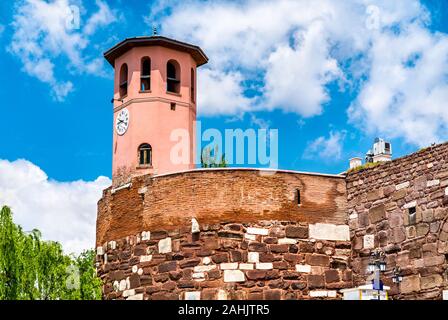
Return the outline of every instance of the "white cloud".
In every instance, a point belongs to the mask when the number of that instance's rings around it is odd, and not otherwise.
[[[99,27],[106,26],[115,21],[116,12],[112,11],[106,3],[102,1],[96,0],[96,5],[98,6],[99,10],[89,18],[84,28],[84,32],[86,35],[90,35],[94,33]]]
[[[265,93],[267,106],[274,108],[277,106],[281,106],[283,110],[294,112],[304,117],[308,117],[321,114],[323,104],[329,101],[329,97],[325,86],[330,82],[340,77],[341,73],[336,60],[330,57],[329,50],[329,46],[322,22],[319,21],[311,24],[307,30],[299,32],[295,35],[299,40],[293,49],[288,45],[279,46],[270,56],[268,60],[268,66],[266,70],[265,83]]]
[[[343,143],[345,139],[346,135],[346,131],[335,131],[337,132],[330,131],[328,139],[323,136],[319,137],[310,143],[308,145],[304,152],[303,157],[305,159],[315,159],[317,158],[321,160],[337,160],[341,159],[343,147]]]
[[[94,181],[86,181],[60,182],[49,180],[46,174],[37,166],[27,160],[18,160],[11,162],[4,160],[0,160],[0,206],[7,205],[12,208],[14,221],[22,226],[26,232],[36,228],[42,232],[44,239],[58,241],[63,244],[64,251],[68,253],[73,252],[78,253],[85,249],[89,249],[95,247],[95,238],[97,202],[100,198],[103,190],[112,183],[108,177],[99,177]]]
[[[23,66],[21,70],[49,85],[52,89],[52,95],[58,101],[62,101],[75,88],[71,81],[64,80],[56,75],[57,71],[71,71],[97,74],[97,68],[91,67],[99,64],[84,55],[89,42],[89,38],[99,27],[112,23],[115,19],[112,11],[104,1],[97,0],[98,11],[89,17],[84,28],[80,29],[81,17],[77,15],[81,7],[72,5],[68,0],[57,0],[50,2],[42,0],[23,0],[17,7],[12,24],[13,31],[12,40],[8,50],[19,58]],[[56,59],[62,59],[56,63]]]
[[[213,75],[213,91],[199,91],[199,112],[205,115],[236,115],[243,112],[279,109],[306,117],[320,115],[331,100],[327,87],[332,81],[337,81],[341,90],[348,89],[353,90],[356,98],[350,109],[350,119],[363,130],[390,137],[404,137],[411,143],[422,144],[448,138],[448,131],[445,126],[448,109],[442,107],[446,99],[448,78],[446,74],[446,36],[429,31],[430,14],[419,0],[350,0],[342,1],[320,0],[286,0],[272,1],[252,0],[233,2],[206,2],[194,0],[175,4],[165,1],[160,1],[148,20],[151,24],[158,15],[163,34],[194,43],[202,47],[210,58],[209,65],[199,71],[198,79],[206,82]],[[422,56],[416,66],[402,70],[402,60],[414,51],[421,52]],[[258,98],[248,99],[243,96],[255,80]],[[223,99],[233,95],[238,103]],[[231,88],[230,94],[219,92]]]
[[[323,106],[329,99],[326,87],[332,80],[346,80],[338,65],[339,60],[347,59],[368,47],[370,41],[366,28],[366,8],[369,1],[357,0],[338,2],[327,0],[312,1],[304,0],[261,1],[257,0],[236,2],[216,2],[188,1],[171,7],[171,13],[161,19],[163,33],[184,40],[188,40],[201,46],[210,57],[209,67],[214,74],[234,72],[241,72],[245,77],[235,79],[234,86],[243,86],[240,92],[244,92],[245,84],[251,80],[261,81],[260,99],[252,99],[249,109],[265,110],[280,109],[307,117],[320,114]],[[395,13],[403,8],[396,4],[383,3],[386,8],[390,8],[394,13],[384,18],[391,23],[415,17],[419,10],[406,0],[409,7],[404,13]],[[213,106],[201,105],[199,112],[205,109],[208,115],[215,114],[222,114],[223,109]],[[166,9],[167,3],[163,1],[157,5],[157,11],[152,13],[153,19]],[[200,95],[210,96],[209,92],[200,91]],[[199,70],[199,79],[204,76]]]
[[[448,36],[444,34],[432,34],[418,25],[414,24],[404,29],[399,35],[390,33],[379,36],[373,44],[371,52],[372,66],[370,70],[368,81],[362,86],[360,94],[349,109],[349,116],[352,122],[370,133],[379,133],[389,138],[403,137],[406,141],[419,146],[426,146],[434,142],[439,142],[448,138]]]
[[[247,111],[250,110],[251,100],[245,97],[243,93],[242,88],[239,84],[242,80],[242,75],[238,72],[231,72],[227,73],[205,68],[198,79],[198,100],[198,104],[201,105],[201,114],[206,115],[212,115],[221,114],[230,115]]]

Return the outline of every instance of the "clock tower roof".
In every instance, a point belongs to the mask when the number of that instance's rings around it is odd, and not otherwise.
[[[104,55],[105,58],[113,67],[115,59],[123,54],[132,48],[136,47],[147,46],[161,46],[189,53],[197,63],[197,66],[200,66],[208,62],[208,58],[205,54],[200,47],[190,44],[176,40],[168,38],[163,36],[154,35],[152,36],[143,36],[139,37],[127,38],[105,52]]]

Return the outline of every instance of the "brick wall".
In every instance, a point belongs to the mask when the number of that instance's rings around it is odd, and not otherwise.
[[[194,217],[202,224],[229,222],[242,223],[256,222],[260,220],[273,220],[312,223],[320,222],[325,223],[346,224],[346,209],[345,182],[343,177],[307,174],[281,171],[265,174],[258,170],[213,169],[192,171],[155,177],[147,176],[134,178],[130,187],[118,191],[112,194],[110,188],[105,190],[103,196],[98,205],[97,228],[97,245],[138,233],[144,230],[173,230],[190,223],[190,219]],[[301,191],[301,206],[297,204],[297,190]]]
[[[343,177],[281,171],[274,174],[248,169],[216,169],[192,171],[153,177],[145,176],[134,178],[131,184],[119,190],[106,189],[98,205],[97,230],[97,260],[98,272],[104,282],[104,297],[110,299],[278,299],[341,298],[338,289],[352,287],[352,276],[349,266],[350,252],[349,229],[346,223],[346,210],[345,181]],[[193,232],[192,218],[196,220],[200,233]],[[297,194],[300,189],[300,206]]]
[[[186,228],[177,230],[144,232],[115,241],[110,241],[97,248],[98,273],[104,282],[104,298],[109,299],[187,299],[215,300],[220,299],[265,299],[269,300],[282,299],[335,299],[340,298],[339,289],[353,287],[352,273],[349,267],[350,249],[348,226],[314,225],[310,228],[305,224],[286,222],[261,221],[257,223],[241,224],[237,223],[201,224],[199,233],[192,233],[192,229]],[[337,240],[319,240],[323,232]]]
[[[346,179],[348,212],[353,254],[352,266],[356,284],[364,284],[369,277],[366,273],[366,267],[369,261],[369,254],[373,248],[380,247],[385,252],[388,271],[383,276],[384,283],[392,287],[391,294],[400,299],[441,299],[442,289],[447,289],[448,219],[447,203],[448,185],[448,144],[441,144],[384,164],[362,171],[349,173]],[[401,268],[404,278],[400,286],[394,285],[391,280],[392,270],[396,265]]]

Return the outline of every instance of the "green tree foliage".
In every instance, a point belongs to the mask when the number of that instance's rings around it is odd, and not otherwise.
[[[224,167],[228,167],[228,165],[225,158],[225,154],[224,153],[222,154],[220,159],[217,159],[219,152],[217,144],[214,151],[212,156],[212,151],[210,147],[204,148],[201,153],[201,167],[204,168],[213,168]]]
[[[57,299],[64,299],[89,300],[101,298],[101,281],[96,275],[94,264],[95,254],[93,250],[85,251],[78,256],[65,255],[60,244],[52,241],[42,241],[40,231],[25,232],[13,222],[11,210],[5,206],[0,210],[0,300],[38,299],[42,300]]]

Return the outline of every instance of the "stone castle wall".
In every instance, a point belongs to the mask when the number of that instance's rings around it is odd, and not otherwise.
[[[345,181],[343,177],[280,171],[276,173],[245,169],[215,169],[211,170],[198,170],[154,177],[146,176],[133,179],[131,184],[119,189],[107,189],[99,203],[97,226],[97,252],[98,272],[104,283],[104,296],[108,299],[281,299],[339,298],[338,289],[351,287],[353,283],[350,268],[350,246],[349,229],[346,223]],[[198,225],[192,225],[192,218],[196,219]],[[300,191],[300,205],[297,197]]]
[[[324,298],[329,299],[340,298],[339,289],[353,287],[352,273],[349,267],[351,250],[348,227],[331,225],[310,225],[287,222],[262,221],[248,224],[229,223],[206,225],[202,223],[200,232],[194,234],[187,228],[181,230],[144,232],[116,241],[110,241],[97,249],[98,273],[104,282],[104,298],[109,299],[149,299],[153,300],[166,299],[173,300],[184,299],[189,300],[244,299],[259,300]],[[331,238],[334,240],[322,240],[318,238]]]
[[[344,176],[321,175],[282,171],[269,172],[252,169],[210,169],[208,170],[195,170],[152,177],[148,175],[133,179],[131,184],[120,190],[106,189],[98,205],[97,228],[97,246],[107,241],[120,239],[147,230],[172,230],[190,224],[191,218],[196,218],[200,224],[207,224],[227,222],[250,223],[265,220],[316,223],[346,224],[346,193]],[[300,190],[300,206],[298,203],[297,194]]]
[[[395,299],[441,299],[442,291],[448,289],[447,269],[448,239],[448,144],[441,144],[387,163],[383,163],[371,168],[348,172],[347,177],[279,171],[274,174],[251,169],[228,169],[196,170],[159,176],[144,176],[132,179],[132,183],[117,189],[106,189],[98,205],[97,232],[97,270],[104,283],[104,297],[108,299],[308,299],[313,298],[340,299],[339,289],[363,285],[372,278],[366,271],[372,249],[381,248],[386,254],[387,271],[382,274],[384,283],[392,288],[389,293]],[[398,286],[392,282],[392,269],[397,266],[401,268],[403,282]],[[197,220],[198,225],[192,224],[192,217]],[[300,205],[297,199],[300,190]]]
[[[448,144],[443,144],[422,150],[411,155],[358,172],[349,173],[346,178],[348,213],[352,244],[352,266],[356,284],[364,284],[369,277],[366,273],[370,253],[373,248],[380,247],[386,254],[387,272],[383,274],[383,281],[392,288],[390,293],[399,299],[441,299],[443,288],[447,289],[448,220]],[[392,269],[396,266],[400,267],[404,277],[400,287],[392,283]]]

